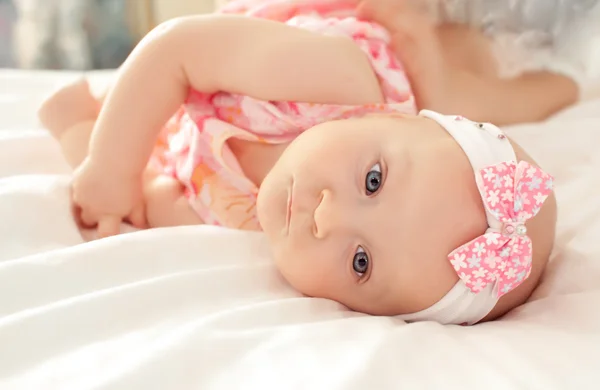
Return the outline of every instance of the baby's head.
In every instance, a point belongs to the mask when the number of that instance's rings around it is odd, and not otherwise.
[[[444,298],[461,283],[456,266],[448,259],[451,252],[479,236],[490,226],[475,178],[472,158],[465,153],[463,145],[437,122],[455,120],[425,111],[425,116],[389,115],[369,115],[359,118],[324,123],[304,132],[288,147],[262,184],[258,200],[258,211],[260,222],[272,245],[276,265],[291,285],[306,295],[333,299],[354,310],[377,315],[404,315],[427,311]],[[465,125],[478,126],[465,120]]]

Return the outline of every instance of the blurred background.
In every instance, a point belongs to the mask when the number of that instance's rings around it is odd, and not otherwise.
[[[136,44],[148,31],[161,22],[182,15],[210,13],[228,0],[0,0],[0,68],[86,70],[118,68]],[[579,33],[579,41],[591,39],[591,31],[598,32],[600,28],[600,0],[491,0],[459,1],[449,0],[446,7],[453,20],[458,21],[482,23],[479,27],[492,25],[501,30],[520,32],[530,30],[534,32],[523,37],[522,41],[533,40],[569,40],[572,35]],[[579,45],[563,44],[561,50],[586,52]],[[591,20],[587,30],[580,26],[579,19],[587,16]],[[589,11],[596,9],[592,17]]]
[[[213,11],[222,0],[0,0],[0,68],[84,70],[116,68],[121,64],[140,38],[160,22],[180,15],[207,13]]]

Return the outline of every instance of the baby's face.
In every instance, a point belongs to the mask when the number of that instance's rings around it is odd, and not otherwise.
[[[258,200],[258,213],[261,224],[271,243],[276,265],[291,285],[306,295],[333,299],[354,310],[377,315],[392,315],[410,313],[427,308],[443,297],[459,279],[447,259],[448,253],[465,242],[465,235],[477,236],[485,230],[485,218],[482,211],[468,204],[480,204],[468,160],[453,139],[433,121],[419,117],[371,115],[362,118],[324,123],[306,131],[289,146],[262,184]],[[473,220],[478,211],[481,223],[464,222]]]

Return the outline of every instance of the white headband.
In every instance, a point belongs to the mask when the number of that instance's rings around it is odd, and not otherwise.
[[[552,189],[552,178],[538,168],[522,161],[517,163],[516,155],[508,139],[500,129],[491,124],[476,123],[459,116],[447,116],[423,109],[418,115],[435,120],[455,139],[467,156],[473,168],[476,180],[485,208],[489,228],[485,234],[455,250],[448,257],[460,279],[450,291],[437,303],[421,312],[396,316],[408,322],[429,320],[445,324],[475,324],[486,316],[495,306],[501,296],[515,288],[528,277],[531,270],[531,242],[526,234],[525,222],[536,214]]]

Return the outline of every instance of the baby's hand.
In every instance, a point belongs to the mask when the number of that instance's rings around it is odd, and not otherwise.
[[[120,234],[120,223],[125,219],[129,220],[135,227],[145,227],[145,214],[142,189],[142,177],[133,177],[109,171],[99,163],[88,157],[75,171],[72,183],[72,199],[81,224],[87,227],[97,226],[99,238]]]

